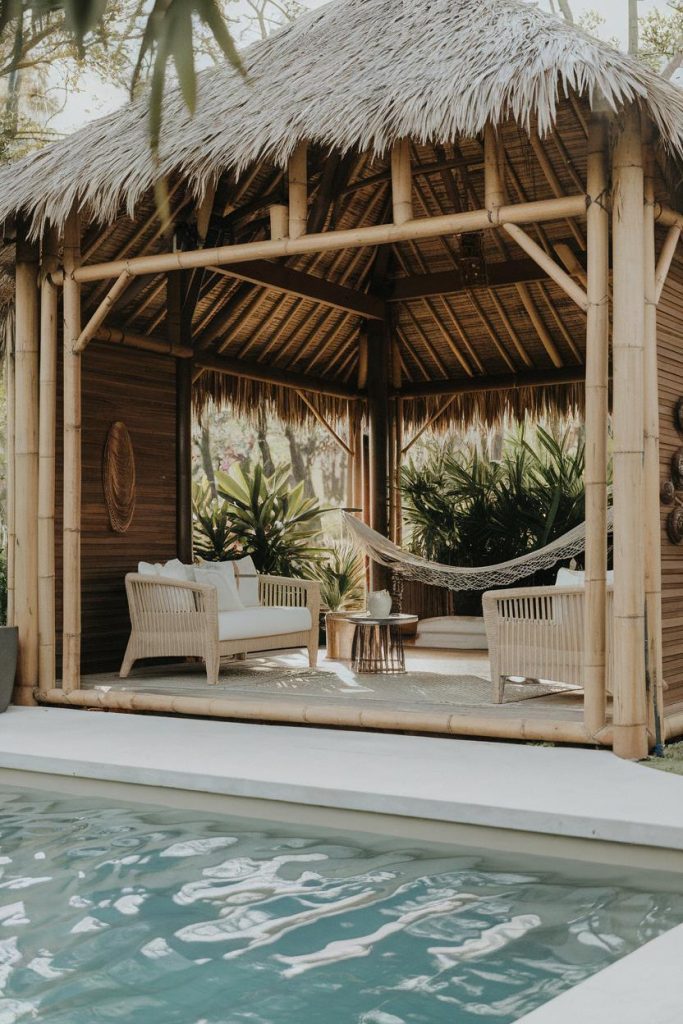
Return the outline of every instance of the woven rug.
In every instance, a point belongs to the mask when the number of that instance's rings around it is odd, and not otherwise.
[[[289,697],[308,700],[382,702],[428,705],[478,706],[491,704],[491,681],[473,674],[455,675],[410,670],[404,675],[356,675],[349,669],[338,672],[304,668],[286,668],[263,659],[248,662],[223,663],[218,686],[207,686],[202,667],[198,665],[173,667],[160,678],[159,671],[145,670],[115,684],[114,689],[135,692],[222,697]],[[571,691],[575,687],[543,682],[509,683],[505,687],[504,704]],[[92,676],[89,685],[96,688],[105,687]]]

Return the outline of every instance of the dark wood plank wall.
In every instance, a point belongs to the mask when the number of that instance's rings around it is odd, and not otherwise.
[[[82,668],[85,673],[119,668],[130,628],[124,582],[125,573],[136,570],[138,561],[163,561],[176,555],[176,501],[175,360],[168,357],[92,344],[83,356],[82,407],[83,439],[82,544]],[[105,505],[102,480],[102,457],[109,427],[116,420],[124,421],[130,433],[136,462],[136,511],[129,530],[121,536],[111,530]],[[57,606],[58,628],[61,632],[61,437],[58,452],[57,511]],[[58,428],[61,424],[61,406],[58,411]]]
[[[658,344],[660,419],[660,461],[661,481],[671,478],[671,460],[675,451],[683,445],[683,434],[674,427],[673,410],[676,400],[683,395],[683,258],[678,255],[671,269],[658,307]],[[673,545],[666,534],[666,518],[671,509],[660,504],[662,531],[662,588],[664,677],[669,687],[667,701],[674,695],[674,691],[683,687],[683,545]],[[678,497],[683,497],[683,493],[679,491]]]

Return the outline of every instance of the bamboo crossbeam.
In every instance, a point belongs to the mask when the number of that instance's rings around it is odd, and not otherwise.
[[[192,359],[194,350],[190,346],[174,343],[158,336],[141,335],[112,326],[102,326],[95,333],[93,340],[100,342],[167,355],[182,359]]]
[[[557,255],[564,265],[568,273],[578,279],[587,291],[587,273],[579,259],[570,246],[564,243],[557,243],[554,247]]]
[[[612,237],[613,241],[613,400],[614,604],[614,694],[613,728],[615,753],[631,760],[647,756],[647,709],[645,696],[644,619],[644,477],[643,396],[645,303],[644,296],[643,210],[644,188],[639,111],[633,103],[623,114],[618,125],[613,157]]]
[[[257,259],[276,259],[312,253],[382,245],[482,230],[502,223],[525,224],[558,220],[570,216],[578,217],[585,216],[585,195],[576,195],[559,199],[548,199],[504,206],[494,211],[481,210],[467,211],[435,217],[418,218],[401,225],[383,224],[311,234],[297,239],[264,240],[204,249],[164,253],[83,266],[73,271],[74,281],[84,283],[116,277],[127,270],[134,275],[169,272],[213,265],[228,265]],[[55,283],[62,284],[65,276],[60,273],[53,276]]]
[[[683,224],[673,224],[669,229],[656,264],[655,277],[655,302],[659,303],[666,280],[680,239],[683,228]]]
[[[303,391],[297,391],[296,393],[301,400],[309,409],[317,421],[332,437],[335,441],[349,456],[353,456],[353,450],[349,444],[347,444],[322,415],[313,402],[309,400]]]
[[[501,375],[484,376],[473,379],[456,379],[428,381],[405,385],[399,393],[402,398],[416,398],[446,395],[472,394],[490,392],[581,383],[585,380],[585,368],[581,366]]]
[[[67,219],[64,230],[64,284],[63,307],[64,326],[63,335],[63,414],[64,424],[63,467],[63,602],[62,686],[66,692],[77,689],[80,683],[81,611],[81,356],[73,351],[81,330],[80,283],[75,280],[74,273],[80,261],[80,224],[77,212],[73,211]]]
[[[359,391],[340,382],[315,378],[299,373],[257,363],[221,356],[213,356],[207,353],[199,353],[195,358],[195,365],[199,368],[213,371],[240,378],[259,381],[263,383],[346,399],[359,398]]]
[[[458,396],[454,394],[447,397],[444,402],[440,404],[439,408],[432,414],[407,443],[400,448],[400,455],[406,455],[415,444],[440,416],[445,412]]]
[[[572,277],[557,264],[523,229],[516,225],[503,223],[502,227],[522,250],[542,268],[547,274],[579,307],[582,311],[587,312],[588,302],[585,291],[574,281]]]
[[[562,185],[549,159],[543,144],[536,131],[532,131],[529,136],[529,140],[540,167],[553,193],[559,198],[565,194]],[[586,244],[583,235],[571,218],[566,218],[569,228],[582,250],[586,249]]]
[[[585,416],[585,464],[584,475],[586,531],[585,558],[584,669],[584,723],[593,735],[604,727],[606,715],[607,592],[606,587],[607,553],[607,478],[609,342],[609,216],[605,204],[599,201],[604,194],[608,184],[607,150],[607,122],[598,113],[591,116],[587,152],[587,188],[591,200],[587,214],[587,249],[588,257],[587,300]]]
[[[130,283],[133,276],[128,271],[124,270],[101,302],[80,334],[74,346],[74,354],[81,354],[95,335],[98,329],[102,325],[108,314]]]
[[[59,291],[48,276],[56,268],[58,260],[58,239],[55,232],[49,229],[44,236],[41,266],[40,327],[40,363],[39,396],[40,415],[39,436],[38,546],[38,607],[39,669],[38,684],[41,690],[49,690],[55,686],[56,672],[55,551],[56,421],[57,385],[58,307]]]

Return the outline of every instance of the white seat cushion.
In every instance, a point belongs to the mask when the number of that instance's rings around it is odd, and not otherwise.
[[[556,587],[571,586],[579,586],[583,587],[585,584],[585,572],[582,570],[572,570],[562,566],[558,571],[555,583]],[[613,570],[607,570],[606,575],[606,584],[609,586],[613,585]]]
[[[310,609],[302,607],[268,607],[258,606],[237,611],[221,612],[218,617],[219,640],[225,641],[275,636],[283,634],[303,632],[310,630],[312,623]]]
[[[417,628],[419,634],[433,633],[438,634],[485,634],[485,624],[482,616],[442,616],[428,619],[420,619]]]

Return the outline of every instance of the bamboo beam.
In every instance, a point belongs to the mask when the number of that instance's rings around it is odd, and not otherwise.
[[[14,495],[15,517],[15,596],[14,619],[19,635],[19,651],[14,702],[24,704],[34,704],[32,692],[38,681],[38,545],[37,536],[39,396],[39,327],[37,277],[38,273],[38,250],[36,245],[27,241],[27,231],[22,221],[17,224],[15,363],[15,491]]]
[[[561,198],[565,194],[560,181],[549,159],[545,148],[536,131],[531,131],[529,137],[530,143],[542,171],[551,189],[557,198]],[[567,221],[568,227],[583,251],[587,247],[583,235],[572,218],[568,216]]]
[[[63,361],[63,406],[64,428],[63,461],[63,611],[62,688],[66,692],[78,689],[80,684],[81,627],[81,357],[73,350],[81,330],[81,305],[80,284],[75,278],[75,272],[80,262],[80,223],[78,213],[74,210],[70,214],[64,226]]]
[[[335,441],[349,456],[353,456],[353,450],[334,429],[328,421],[324,417],[314,403],[309,400],[303,391],[296,391],[297,394],[300,399],[308,408],[312,413],[317,422],[330,434]]]
[[[81,354],[95,335],[98,329],[103,323],[109,313],[132,280],[132,276],[128,271],[124,270],[101,302],[80,334],[74,346],[74,354]]]
[[[41,690],[54,689],[56,677],[55,547],[56,429],[58,319],[58,291],[49,276],[58,266],[58,239],[54,230],[48,229],[44,236],[41,266],[39,407],[40,411],[39,444],[38,541],[38,607],[39,669],[38,684]]]
[[[542,268],[546,271],[547,275],[586,313],[588,304],[586,292],[519,226],[505,223],[501,226],[522,250]]]
[[[592,114],[590,124],[587,153],[587,185],[589,200],[587,215],[587,251],[588,255],[585,414],[585,467],[584,472],[586,533],[585,558],[584,673],[584,722],[587,729],[593,735],[605,726],[606,708],[606,659],[607,637],[606,608],[607,534],[607,453],[609,337],[609,215],[604,201],[608,187],[607,146],[607,123],[604,115]]]
[[[431,273],[422,273],[397,279],[391,284],[385,300],[390,303],[412,301],[420,298],[433,297],[455,294],[472,289],[484,288],[492,290],[513,284],[547,280],[549,276],[534,259],[518,259],[486,264],[486,281],[476,282],[466,281],[460,268],[455,266],[450,270]]]
[[[162,273],[198,267],[231,265],[256,259],[275,259],[304,254],[375,246],[477,231],[504,223],[528,224],[563,219],[567,216],[585,217],[585,195],[557,198],[504,206],[494,211],[477,210],[432,217],[418,218],[401,225],[381,224],[358,228],[330,231],[298,238],[256,241],[190,251],[178,251],[83,266],[75,272],[75,280],[82,283],[116,277],[127,269],[133,274]],[[58,284],[63,283],[63,274],[56,274],[53,279]]]
[[[140,335],[115,326],[102,326],[95,333],[94,340],[103,343],[122,346],[127,348],[143,350],[171,356],[181,359],[191,359],[193,355],[193,350],[189,345],[177,344],[159,336]]]
[[[587,274],[586,270],[579,259],[570,246],[564,243],[557,243],[554,247],[557,255],[564,265],[569,274],[577,278],[587,291]]]
[[[676,250],[683,228],[682,224],[674,224],[669,229],[656,264],[655,279],[655,295],[656,303],[659,303],[661,296]]]
[[[644,517],[645,611],[646,661],[649,687],[649,724],[656,736],[658,747],[663,743],[664,690],[662,638],[662,578],[661,555],[659,388],[658,381],[657,330],[657,296],[655,238],[655,177],[656,171],[652,125],[645,123],[643,129],[644,207],[644,234],[643,241],[644,263],[644,371],[643,375],[644,407],[644,486],[645,494]]]
[[[366,318],[383,320],[386,311],[384,301],[380,298],[283,265],[266,261],[247,262],[228,269],[211,265],[208,269],[214,273],[247,281],[287,295],[292,295]]]
[[[526,286],[519,286],[519,296],[530,320],[545,350],[554,366],[560,369],[563,365],[563,360],[559,351],[555,343],[546,327],[530,294]]]
[[[516,718],[492,714],[458,714],[451,711],[421,711],[374,707],[351,707],[340,704],[316,704],[289,706],[281,700],[218,697],[180,696],[171,694],[133,693],[114,690],[100,691],[82,689],[66,694],[61,690],[53,690],[40,695],[40,703],[61,706],[103,708],[122,711],[150,712],[242,720],[281,721],[360,728],[397,730],[526,741],[609,746],[611,731],[607,728],[596,738],[590,736],[581,722],[529,717]]]
[[[240,378],[254,380],[273,385],[346,399],[359,398],[359,391],[341,383],[312,377],[308,375],[261,364],[222,356],[213,356],[207,353],[199,353],[195,358],[196,367]]]
[[[618,125],[613,156],[613,311],[614,547],[614,673],[613,718],[614,751],[620,756],[634,760],[647,755],[647,713],[645,696],[643,503],[644,499],[643,461],[644,457],[643,424],[644,323],[643,180],[640,122],[637,106],[633,104],[623,113]]]
[[[581,383],[585,380],[585,368],[581,366],[575,367],[499,375],[469,379],[429,380],[414,384],[404,385],[400,393],[401,398],[413,398],[443,395],[453,395],[483,393],[491,391],[510,390]]]
[[[412,181],[410,143],[409,139],[401,139],[393,145],[391,153],[391,174],[393,222],[397,225],[405,224],[413,219],[412,195]]]
[[[307,161],[307,147],[306,143],[300,143],[290,158],[288,166],[289,227],[289,238],[294,240],[299,239],[306,235],[307,229],[308,202]]]

